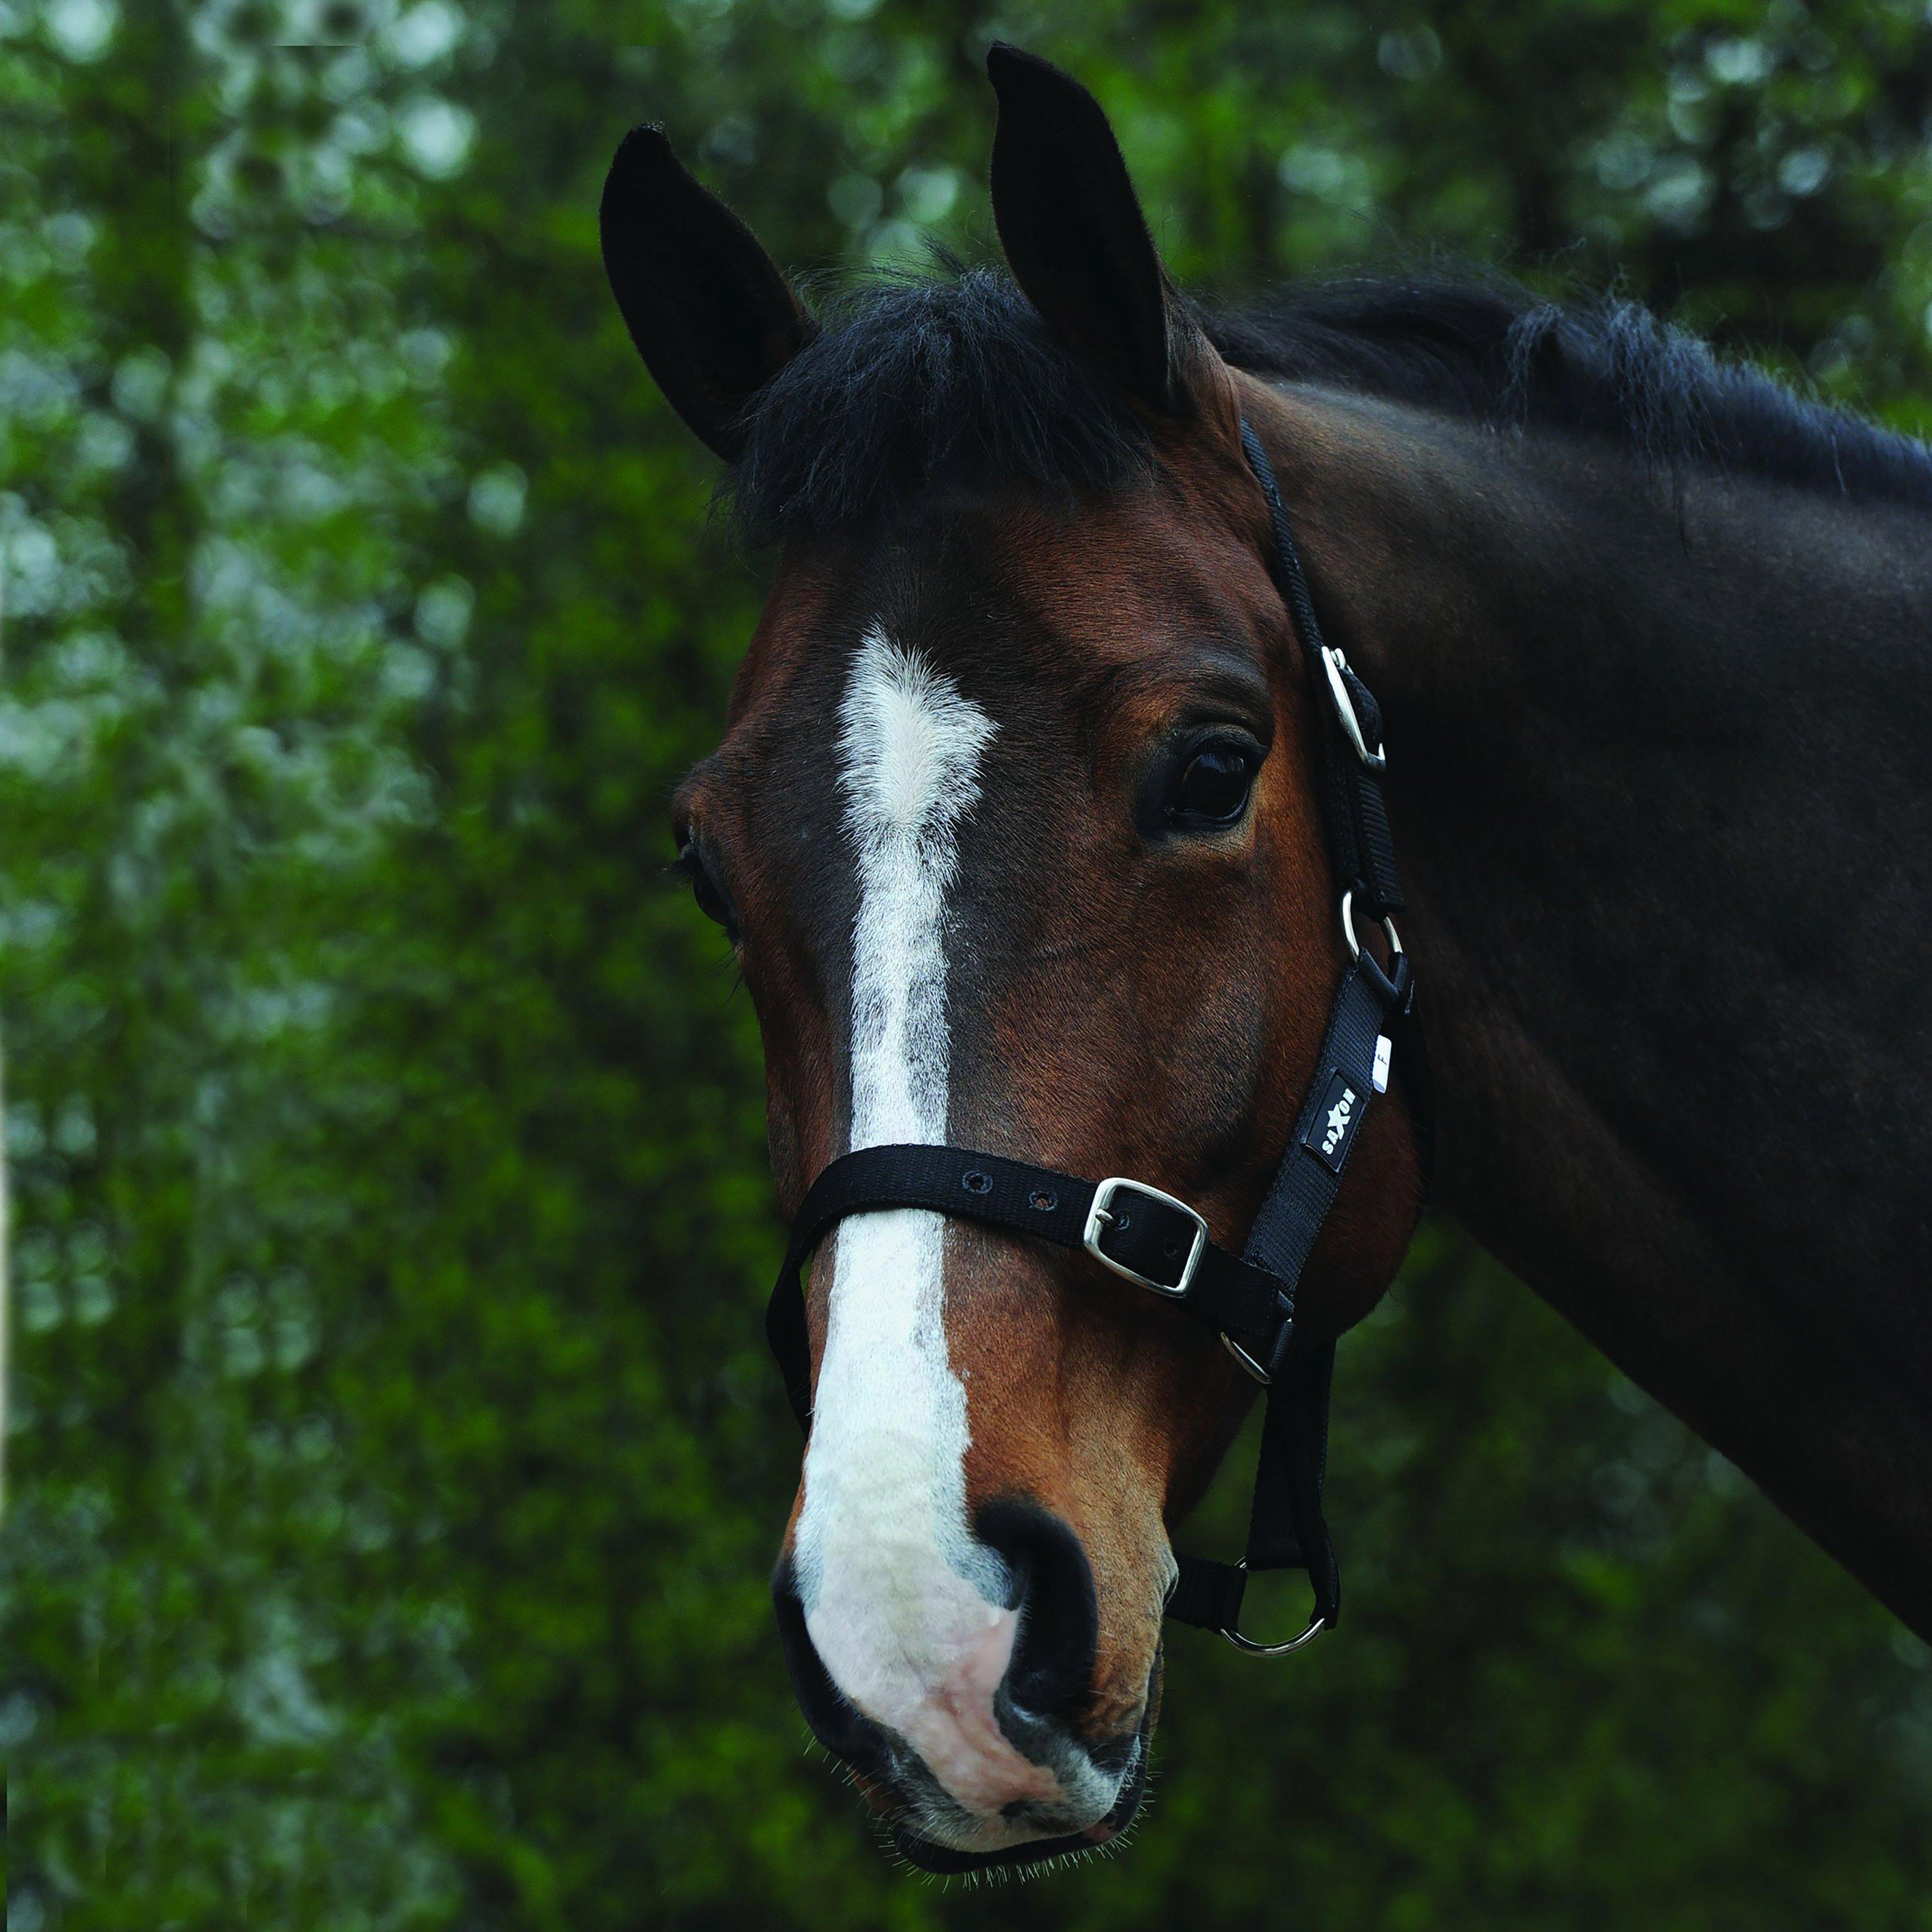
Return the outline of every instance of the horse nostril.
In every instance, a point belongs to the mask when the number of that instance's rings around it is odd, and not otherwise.
[[[1006,1688],[1013,1702],[1030,1713],[1064,1719],[1078,1715],[1090,1696],[1098,1635],[1097,1604],[1090,1568],[1078,1538],[1061,1520],[1030,1498],[1006,1497],[990,1500],[979,1510],[974,1530],[979,1540],[1001,1555],[1012,1579],[1012,1605],[1020,1611],[1020,1627],[1006,1673]]]

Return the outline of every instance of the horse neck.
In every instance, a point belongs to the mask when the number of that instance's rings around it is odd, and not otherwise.
[[[1924,611],[1932,608],[1932,550],[1924,515],[1745,478],[1659,478],[1611,446],[1493,434],[1387,406],[1288,392],[1269,429],[1323,620],[1375,689],[1388,721],[1390,814],[1413,908],[1407,920],[1438,1096],[1438,1200],[1627,1371],[1754,1477],[1797,1521],[1922,1631],[1932,1626],[1932,1036],[1918,958],[1932,932],[1932,800],[1922,775],[1932,703]]]

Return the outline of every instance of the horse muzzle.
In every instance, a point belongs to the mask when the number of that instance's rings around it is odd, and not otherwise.
[[[1029,1499],[1005,1498],[982,1508],[974,1528],[988,1561],[974,1564],[980,1587],[921,1596],[894,1574],[808,1577],[802,1592],[799,1565],[788,1552],[774,1576],[773,1596],[787,1664],[800,1704],[819,1742],[848,1767],[910,1862],[940,1872],[1032,1862],[1105,1844],[1132,1820],[1144,1791],[1152,1697],[1098,1736],[1092,1688],[1099,1620],[1090,1569],[1078,1539],[1060,1520]]]

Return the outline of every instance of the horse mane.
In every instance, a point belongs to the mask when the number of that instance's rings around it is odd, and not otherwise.
[[[1429,277],[1359,277],[1293,285],[1258,304],[1228,310],[1190,304],[1204,332],[1229,363],[1263,378],[1324,385],[1436,410],[1504,430],[1544,429],[1612,440],[1649,466],[1742,472],[1845,499],[1932,508],[1932,452],[1924,444],[1801,396],[1757,367],[1720,359],[1704,342],[1626,300],[1562,307],[1500,279],[1475,281]],[[1054,337],[1012,282],[994,269],[945,265],[940,274],[875,276],[846,290],[830,307],[816,336],[759,394],[746,416],[747,446],[724,485],[742,526],[756,541],[847,530],[882,517],[932,487],[1013,482],[1054,497],[1110,494],[1148,474],[1152,454],[1146,430],[1096,372]]]

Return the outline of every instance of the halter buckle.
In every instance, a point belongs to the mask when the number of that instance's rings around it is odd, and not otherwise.
[[[1186,1296],[1198,1264],[1208,1242],[1208,1229],[1203,1217],[1186,1203],[1160,1190],[1126,1177],[1112,1177],[1097,1183],[1083,1229],[1082,1245],[1091,1256],[1115,1274],[1155,1294],[1169,1299],[1182,1300]],[[1104,1251],[1100,1245],[1100,1229],[1119,1219],[1113,1210],[1114,1198],[1123,1189],[1144,1196],[1184,1216],[1193,1226],[1191,1246],[1177,1280],[1170,1285],[1144,1274]]]
[[[1370,771],[1380,773],[1386,766],[1385,751],[1379,746],[1372,752],[1367,745],[1352,696],[1342,673],[1346,669],[1346,657],[1338,648],[1324,644],[1321,648],[1321,658],[1325,671],[1331,700],[1339,721],[1360,760]]]

